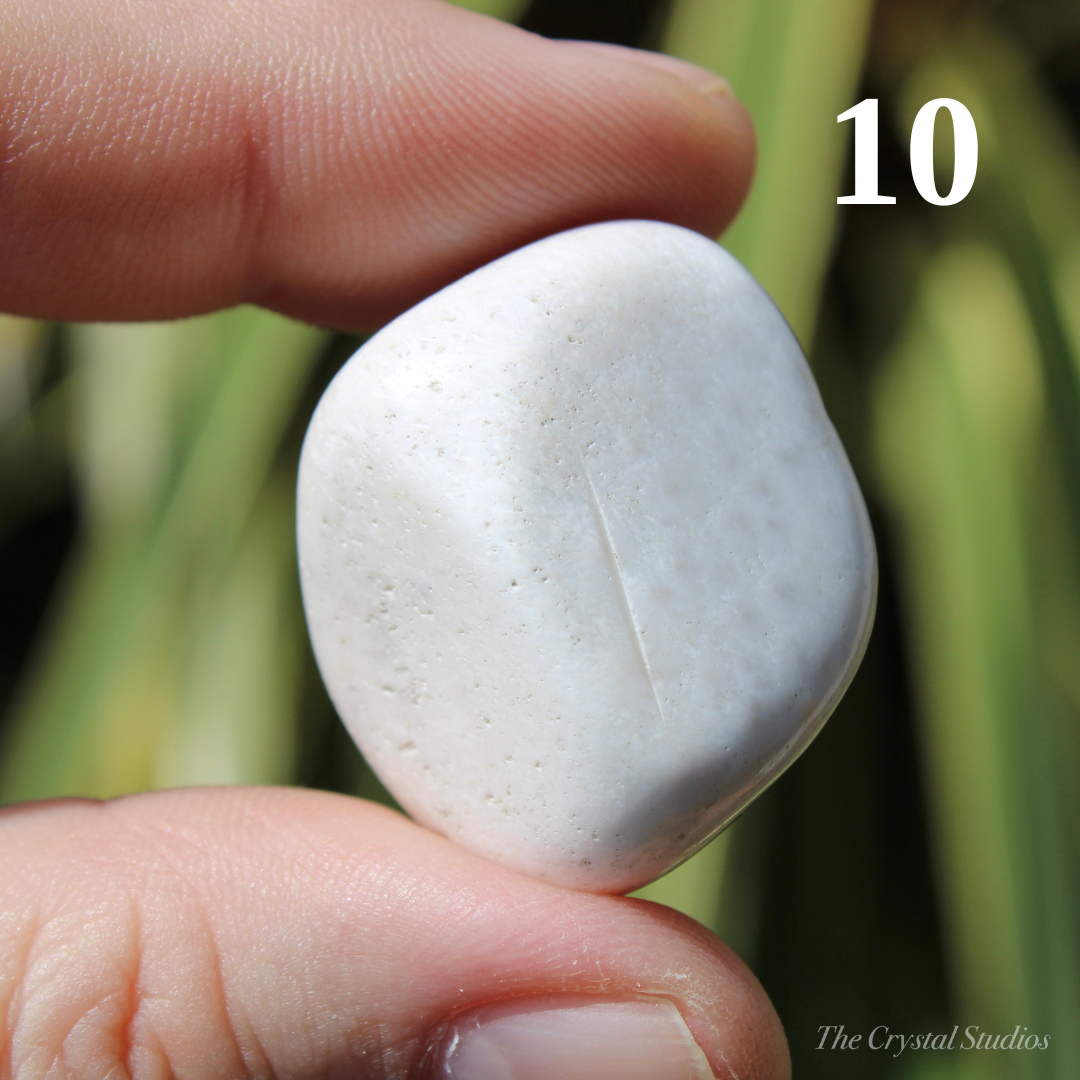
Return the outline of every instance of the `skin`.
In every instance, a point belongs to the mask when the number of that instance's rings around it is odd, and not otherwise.
[[[536,993],[655,994],[675,1000],[719,1077],[756,1078],[786,1076],[786,1046],[778,1021],[756,980],[730,950],[694,922],[657,904],[560,890],[491,864],[379,807],[326,793],[284,789],[224,789],[153,793],[102,804],[74,801],[8,810],[0,819],[3,864],[16,869],[0,889],[4,926],[0,958],[0,1034],[7,1047],[0,1075],[26,1077],[418,1076],[428,1044],[447,1017],[477,1004]]]
[[[553,42],[426,0],[0,0],[0,311],[57,319],[153,319],[184,316],[248,300],[339,329],[370,329],[466,271],[535,238],[584,222],[624,217],[657,217],[716,235],[734,215],[750,182],[754,138],[745,112],[700,69],[620,51]],[[422,1076],[429,1047],[446,1019],[475,1005],[532,994],[655,994],[676,1002],[719,1077],[784,1078],[791,1071],[780,1023],[755,978],[719,940],[679,914],[647,902],[567,892],[492,865],[384,809],[353,799],[297,789],[203,789],[142,795],[105,803],[70,800],[0,810],[0,1078]]]
[[[0,296],[4,310],[42,318],[145,320],[189,315],[247,301],[337,328],[370,329],[467,271],[542,235],[591,221],[630,217],[659,218],[716,235],[733,216],[749,185],[754,139],[745,112],[731,99],[716,103],[667,71],[631,62],[616,53],[551,42],[432,0],[4,0],[0,8]]]

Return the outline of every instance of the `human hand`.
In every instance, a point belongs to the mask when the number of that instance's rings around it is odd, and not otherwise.
[[[500,868],[374,804],[311,790],[235,788],[151,793],[102,804],[76,800],[12,807],[0,813],[0,923],[0,1001],[4,1002],[5,1077],[33,1077],[382,1077],[474,1080],[702,1080],[679,1013],[718,1077],[770,1078],[788,1075],[786,1045],[775,1014],[753,976],[721,942],[689,919],[657,904],[559,889]],[[557,1004],[558,999],[594,1012],[543,1013],[516,1027],[496,1021],[500,1002],[516,1008]],[[637,999],[637,1010],[622,1016],[616,1003]]]
[[[747,115],[710,74],[679,60],[607,47],[549,41],[433,0],[180,0],[166,5],[148,0],[1,0],[0,28],[0,311],[70,320],[143,320],[182,317],[247,301],[338,329],[371,329],[463,273],[543,235],[597,220],[642,217],[671,221],[715,236],[730,221],[746,193],[752,168],[753,134]]]
[[[716,234],[735,211],[748,183],[753,141],[745,115],[695,68],[540,38],[424,0],[156,5],[4,0],[0,4],[0,309],[46,317],[95,319],[175,317],[247,300],[336,327],[368,328],[476,265],[541,235],[600,218],[657,217]],[[311,791],[235,790],[158,793],[102,804],[67,802],[9,809],[0,814],[0,1075],[316,1075],[672,1079],[701,1075],[698,1044],[717,1076],[772,1077],[789,1073],[780,1025],[752,975],[713,937],[676,913],[644,902],[566,892],[496,867],[376,806]]]

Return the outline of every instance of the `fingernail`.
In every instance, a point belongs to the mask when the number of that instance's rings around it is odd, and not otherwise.
[[[663,54],[605,43],[582,41],[565,41],[561,43],[603,52],[609,55],[665,72],[693,86],[706,96],[734,97],[732,86],[726,79],[707,69],[681,59]]]
[[[705,1055],[692,1036],[676,1005],[662,998],[606,999],[563,995],[486,1006],[453,1019],[441,1036],[434,1075],[441,1080],[715,1080]]]

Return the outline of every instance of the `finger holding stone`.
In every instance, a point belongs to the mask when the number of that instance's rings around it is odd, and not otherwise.
[[[753,976],[715,937],[676,913],[650,903],[564,891],[500,868],[376,806],[314,791],[233,789],[159,793],[102,804],[72,802],[9,810],[0,816],[0,856],[7,871],[0,887],[6,929],[0,947],[0,996],[10,1003],[3,1053],[18,1075],[33,1075],[49,1061],[63,1060],[73,1076],[103,1075],[121,1066],[135,1080],[153,1074],[420,1077],[485,1080],[489,1077],[671,1080],[702,1077],[781,1078],[789,1075],[786,1044],[775,1014]],[[495,1056],[514,1071],[492,1073]]]
[[[4,0],[0,5],[0,311],[62,319],[152,319],[191,315],[247,300],[338,328],[369,329],[463,273],[528,241],[575,224],[618,217],[658,217],[715,235],[733,216],[749,185],[754,139],[745,111],[708,74],[686,65],[635,62],[633,50],[598,51],[550,41],[433,0],[300,0],[222,4],[207,0],[165,6],[150,0]]]

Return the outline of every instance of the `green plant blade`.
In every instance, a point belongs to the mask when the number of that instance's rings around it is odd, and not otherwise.
[[[664,50],[725,75],[753,118],[758,136],[758,164],[753,189],[739,217],[723,238],[724,245],[745,264],[769,292],[808,351],[812,344],[822,283],[832,241],[845,149],[851,137],[850,125],[837,125],[835,117],[851,106],[862,67],[872,4],[865,0],[740,0],[723,4],[710,0],[675,0],[664,40]]]
[[[70,793],[109,795],[153,785],[158,754],[155,748],[180,715],[185,616],[195,593],[188,591],[193,572],[224,575],[267,477],[296,400],[326,339],[323,333],[256,309],[240,309],[205,320],[222,333],[213,335],[221,373],[188,452],[172,471],[176,478],[158,512],[125,529],[91,530],[76,559],[50,635],[18,704],[0,774],[0,800],[11,801]],[[144,333],[144,328],[113,327],[111,334]]]
[[[1003,255],[985,244],[961,243],[945,249],[927,269],[906,339],[883,374],[877,398],[878,459],[885,489],[901,524],[929,786],[937,828],[938,868],[945,908],[954,983],[963,1021],[996,1031],[1049,1024],[1061,1040],[1053,1057],[1013,1056],[992,1064],[1008,1076],[1067,1076],[1076,1063],[1067,1030],[1056,1026],[1077,1003],[1075,902],[1062,889],[1070,860],[1055,820],[1066,805],[1051,805],[1062,792],[1047,758],[1056,721],[1036,649],[1032,570],[1038,546],[1027,528],[1044,465],[1040,437],[1044,406],[1038,344],[1019,283]],[[1042,942],[1052,940],[1056,958],[1049,955]]]

